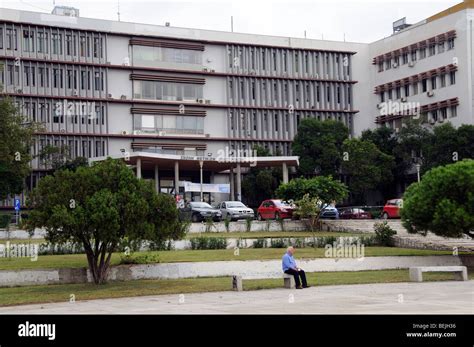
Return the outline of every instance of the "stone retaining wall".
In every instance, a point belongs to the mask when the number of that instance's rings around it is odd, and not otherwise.
[[[272,278],[281,276],[281,260],[268,260],[266,261],[228,261],[171,263],[136,265],[121,265],[112,267],[109,276],[110,280],[165,279],[172,279],[206,277],[219,277],[237,275],[241,276],[245,279],[258,278]],[[460,257],[446,255],[448,256],[399,256],[355,258],[323,258],[298,261],[299,266],[308,272],[353,271],[392,269],[406,269],[412,266],[450,266],[463,265]],[[0,286],[17,286],[51,284],[82,283],[91,282],[91,275],[87,269],[65,269],[35,270],[6,270],[0,271]]]

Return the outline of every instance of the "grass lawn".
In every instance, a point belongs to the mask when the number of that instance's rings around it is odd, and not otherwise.
[[[88,284],[49,285],[7,288],[0,288],[0,306],[57,302],[68,302],[71,294],[75,294],[76,301],[85,300],[167,294],[181,294],[197,292],[231,291],[231,277],[220,277],[218,278],[204,278],[169,280],[150,280],[118,281],[99,286]],[[350,284],[409,282],[408,270],[379,270],[376,271],[307,273],[308,282],[314,286]],[[282,279],[264,279],[260,280],[243,280],[244,290],[252,290],[276,288],[282,288]],[[427,273],[423,275],[425,281],[437,281],[452,280],[452,274],[441,273]],[[469,272],[469,278],[474,280],[472,267]]]
[[[147,254],[154,255],[158,255],[159,261],[163,263],[176,262],[228,261],[229,260],[258,260],[281,259],[286,249],[278,248],[265,248],[257,249],[251,248],[249,249],[240,249],[238,256],[234,255],[234,249],[220,250],[188,250],[170,251],[140,252],[134,253],[135,256]],[[36,269],[45,268],[74,268],[87,266],[86,256],[83,254],[75,254],[71,255],[46,255],[38,256],[37,261],[33,261],[29,258],[0,258],[0,270]],[[451,255],[451,251],[442,251],[398,248],[392,247],[365,247],[365,257],[378,256],[415,256],[438,255]],[[325,248],[302,248],[297,250],[295,256],[298,260],[316,258],[324,258]],[[112,265],[119,265],[121,253],[114,253],[112,257]]]

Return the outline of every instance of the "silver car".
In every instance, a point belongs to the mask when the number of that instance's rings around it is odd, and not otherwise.
[[[229,218],[231,220],[245,219],[249,218],[253,219],[255,216],[254,211],[241,202],[239,201],[225,201],[220,203],[215,207],[221,211],[223,219]]]

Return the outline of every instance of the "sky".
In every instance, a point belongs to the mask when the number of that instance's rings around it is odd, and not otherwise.
[[[8,8],[50,13],[55,4],[79,8],[81,17],[114,20],[118,19],[118,7],[120,7],[120,21],[163,25],[168,21],[171,26],[224,31],[231,31],[231,16],[233,16],[234,32],[293,37],[305,37],[316,39],[359,42],[372,42],[391,35],[393,22],[406,16],[408,23],[416,23],[463,0],[296,0],[292,1],[288,0],[176,0],[170,1],[128,0],[0,0],[0,8]]]

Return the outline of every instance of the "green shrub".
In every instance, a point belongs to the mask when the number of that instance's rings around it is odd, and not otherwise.
[[[220,249],[226,249],[227,247],[227,239],[225,238],[213,237],[198,237],[190,239],[191,247],[192,250],[199,250]]]
[[[382,246],[393,246],[393,241],[392,236],[396,234],[396,231],[391,228],[388,224],[387,221],[385,221],[381,223],[375,223],[374,226],[375,234],[375,238],[378,244]]]
[[[228,214],[224,220],[224,224],[226,232],[230,232],[230,224],[231,220],[229,216],[228,217]]]
[[[247,218],[245,219],[246,227],[246,232],[251,232],[251,230],[253,219],[251,218]]]
[[[474,229],[474,160],[465,160],[452,164],[436,167],[423,175],[421,182],[410,185],[404,194],[403,207],[401,211],[402,222],[409,232],[425,234],[428,230],[439,236],[450,237],[460,237],[464,234],[469,235],[470,231]]]
[[[285,242],[285,239],[281,238],[276,238],[278,239],[271,239],[270,242],[270,247],[273,248],[284,248],[288,247],[288,242]]]
[[[5,229],[7,228],[10,223],[11,217],[10,215],[6,214],[0,214],[0,228]]]
[[[266,239],[262,238],[258,239],[253,242],[253,248],[265,248],[266,244]]]
[[[158,254],[151,254],[147,253],[149,254],[137,255],[132,255],[130,254],[126,255],[122,255],[120,259],[120,263],[121,265],[134,264],[145,264],[158,263],[160,262]]]

